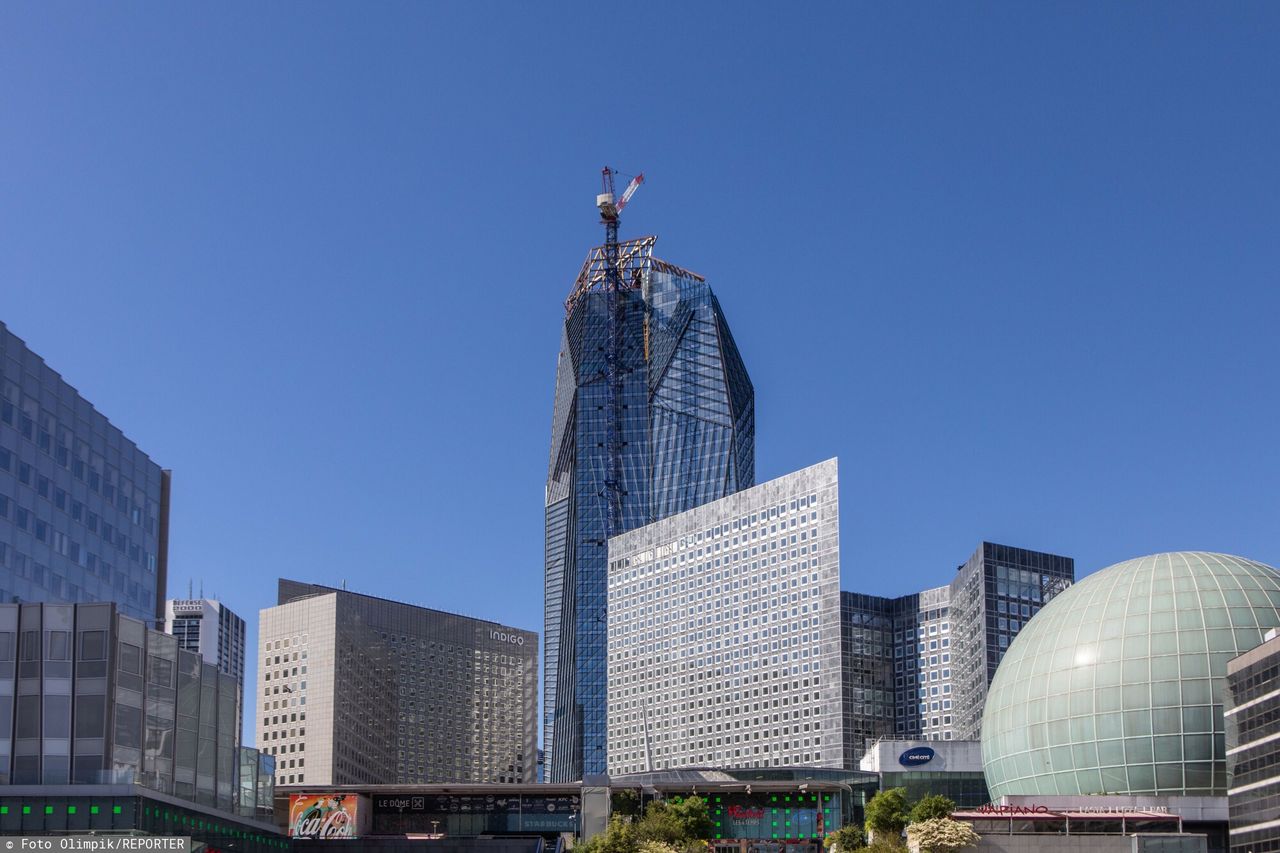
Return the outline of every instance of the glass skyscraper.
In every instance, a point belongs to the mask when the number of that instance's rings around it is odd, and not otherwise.
[[[549,755],[549,781],[567,781],[606,771],[606,629],[608,538],[737,492],[754,483],[754,391],[717,299],[702,277],[652,257],[653,237],[620,243],[619,292],[607,293],[604,252],[598,248],[589,255],[568,302],[559,357],[546,496],[544,746]],[[610,308],[616,321],[616,361],[610,341]],[[610,417],[620,425],[620,435],[609,436]],[[609,501],[617,501],[617,518],[610,524]],[[609,458],[614,447],[621,459]]]
[[[163,470],[0,322],[0,602],[116,602],[121,613],[155,626],[164,619],[168,531],[169,471]]]

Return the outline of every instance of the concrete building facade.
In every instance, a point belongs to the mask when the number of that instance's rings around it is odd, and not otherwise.
[[[807,765],[822,767],[850,766],[844,738],[839,568],[838,465],[832,459],[610,539],[608,593],[608,766],[610,775],[691,766],[760,767]]]
[[[261,611],[259,626],[259,677],[254,699],[258,745],[276,757],[277,783],[291,785],[454,782],[531,782],[536,778],[537,670],[537,633],[490,622],[337,589],[281,579],[277,606]]]

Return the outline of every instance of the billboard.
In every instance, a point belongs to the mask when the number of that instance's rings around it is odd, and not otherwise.
[[[357,838],[366,833],[369,810],[362,801],[364,797],[357,794],[291,794],[288,830],[289,837],[321,839],[342,839]]]

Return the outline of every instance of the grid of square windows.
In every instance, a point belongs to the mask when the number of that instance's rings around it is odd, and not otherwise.
[[[835,462],[827,472],[802,471],[611,540],[609,586],[608,763],[611,774],[702,764],[765,766],[800,764],[839,766],[842,762],[839,573],[835,523]]]

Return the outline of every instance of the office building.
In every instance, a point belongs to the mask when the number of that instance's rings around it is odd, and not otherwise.
[[[0,602],[116,602],[122,613],[155,626],[162,620],[166,584],[169,497],[169,475],[0,322]]]
[[[993,797],[1110,794],[1225,798],[1229,788],[1223,707],[1229,660],[1261,644],[1265,632],[1280,625],[1280,574],[1263,564],[1233,556],[1200,552],[1175,552],[1129,560],[1094,573],[1057,596],[1028,626],[1003,660],[990,687],[982,728],[983,766]]]
[[[211,663],[243,684],[245,668],[245,621],[219,601],[210,599],[179,599],[166,601],[164,631],[178,639],[179,648],[199,653],[205,662]]]
[[[121,613],[114,603],[87,604],[0,604],[0,719],[13,722],[0,727],[0,784],[18,786],[136,785],[160,795],[212,807],[228,814],[269,801],[272,795],[256,784],[252,803],[241,803],[241,767],[247,762],[258,773],[257,751],[243,751],[239,739],[240,683],[193,653],[180,649],[175,639]]]
[[[568,299],[558,362],[550,460],[545,495],[545,668],[543,737],[551,782],[573,781],[606,769],[606,681],[608,541],[611,537],[732,494],[754,483],[754,399],[752,386],[716,296],[700,276],[652,257],[653,237],[617,244],[618,267],[611,266],[605,246],[592,250]]]
[[[1280,729],[1280,635],[1273,629],[1265,633],[1265,642],[1227,662],[1225,709],[1226,749],[1230,785],[1228,792],[1230,848],[1233,853],[1272,853],[1280,849],[1280,737],[1276,737]]]
[[[950,605],[951,586],[943,586],[899,597],[890,601],[889,608],[894,620],[894,686],[895,696],[894,733],[898,738],[922,738],[930,740],[952,740],[955,736],[956,711],[952,680],[952,645],[954,632]]]
[[[800,765],[835,768],[853,766],[844,737],[837,461],[832,459],[617,536],[609,541],[608,612],[608,771],[611,775],[694,766],[765,767]]]
[[[950,618],[952,638],[952,677],[955,702],[952,730],[954,739],[979,741],[988,688],[1012,641],[1045,604],[1067,589],[1074,581],[1074,559],[1067,557],[987,542],[983,542],[960,568],[950,585]],[[922,702],[921,732],[937,730],[931,691],[929,717],[926,727]],[[930,641],[930,661],[932,665],[932,645]]]
[[[863,746],[893,735],[895,716],[895,621],[893,613],[894,600],[852,592],[841,591],[841,636],[843,667],[844,741],[851,749],[851,757],[858,755]]]
[[[327,785],[446,782],[532,782],[536,774],[537,678],[537,633],[508,626],[323,586],[281,579],[277,606],[260,611],[258,683],[254,701],[258,746],[275,757],[277,784]]]
[[[879,739],[946,741],[976,741],[989,681],[1012,640],[1044,604],[1074,581],[1074,563],[1071,558],[983,541],[959,570],[950,584],[894,598],[842,592],[842,617],[845,651],[846,741],[857,755]]]

